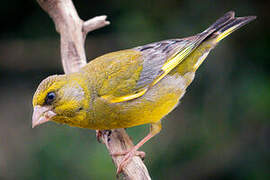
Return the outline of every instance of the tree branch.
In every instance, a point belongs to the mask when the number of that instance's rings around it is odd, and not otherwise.
[[[98,16],[84,22],[83,25],[83,32],[85,35],[86,36],[88,32],[98,29],[102,27],[110,24],[110,22],[108,21],[106,21],[107,16],[105,15],[101,15],[103,16]]]
[[[39,4],[49,15],[53,19],[57,32],[59,32],[61,39],[61,57],[64,70],[65,73],[69,73],[76,72],[87,63],[86,58],[84,46],[86,36],[88,32],[92,31],[105,26],[109,24],[109,21],[106,21],[106,16],[98,16],[84,22],[84,21],[80,19],[74,6],[71,0],[37,0]],[[117,129],[110,132],[112,133],[103,133],[101,138],[103,142],[106,146],[110,154],[114,152],[122,152],[134,146],[132,142],[127,134],[124,129]],[[124,178],[130,180],[147,180],[151,179],[147,170],[147,169],[140,158],[135,155],[130,162],[123,170]],[[115,165],[118,166],[122,160],[123,156],[113,156],[112,158]]]

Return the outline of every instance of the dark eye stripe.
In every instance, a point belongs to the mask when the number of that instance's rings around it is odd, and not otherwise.
[[[55,100],[56,96],[54,92],[49,92],[46,97],[45,100],[45,104],[49,105],[50,104]]]

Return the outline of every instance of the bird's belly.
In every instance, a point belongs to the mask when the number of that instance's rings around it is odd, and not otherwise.
[[[126,128],[144,124],[153,123],[157,122],[174,109],[185,92],[186,88],[190,83],[194,76],[194,72],[190,73],[187,73],[183,76],[179,76],[178,74],[172,75],[168,75],[158,83],[142,96],[136,99],[119,103],[110,103],[103,99],[97,99],[95,103],[95,108],[99,109],[95,115],[95,118],[90,123],[91,128],[100,130],[105,129]]]

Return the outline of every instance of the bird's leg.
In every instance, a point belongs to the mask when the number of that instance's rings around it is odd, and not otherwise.
[[[129,150],[126,150],[128,151],[117,153],[119,152],[113,153],[111,154],[115,156],[120,155],[125,155],[120,164],[117,168],[117,174],[121,173],[122,170],[128,163],[134,155],[139,155],[139,156],[143,155],[144,157],[145,153],[141,151],[137,151],[141,146],[153,137],[160,132],[161,128],[161,123],[159,120],[159,122],[151,124],[150,129],[150,133],[142,139],[139,143]]]
[[[126,151],[127,152],[119,153],[115,153],[117,154],[121,154],[125,155],[120,164],[117,168],[117,174],[121,173],[122,169],[126,166],[133,156],[139,154],[140,152],[141,151],[137,151],[141,146],[154,136],[154,135],[150,133],[145,137],[136,145],[131,149]]]

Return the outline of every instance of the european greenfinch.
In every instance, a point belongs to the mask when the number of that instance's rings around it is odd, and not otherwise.
[[[115,155],[125,155],[118,169],[118,173],[126,165],[131,157],[135,155],[138,149],[147,141],[161,131],[161,119],[175,108],[185,93],[187,88],[193,80],[197,69],[205,59],[210,51],[224,38],[242,26],[255,19],[255,16],[239,17],[235,17],[232,11],[227,13],[203,32],[187,38],[166,40],[149,44],[131,49],[123,50],[106,54],[91,61],[78,72],[64,75],[54,75],[49,77],[42,81],[35,93],[33,99],[33,105],[34,109],[32,123],[33,127],[46,122],[51,121],[78,127],[99,130],[105,130],[119,128],[126,128],[144,124],[150,124],[150,133],[129,151],[116,153]]]

